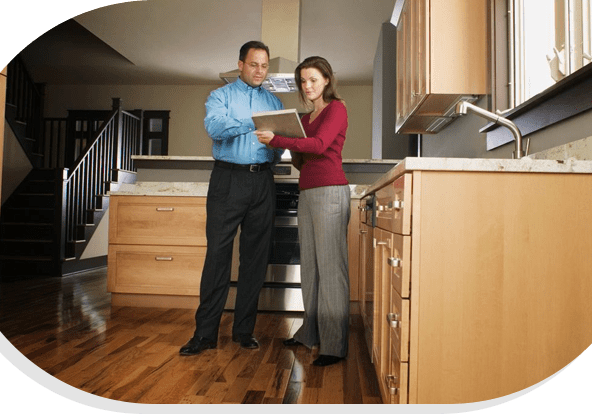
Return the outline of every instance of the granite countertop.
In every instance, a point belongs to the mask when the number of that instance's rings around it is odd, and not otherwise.
[[[563,160],[535,159],[530,157],[526,157],[519,160],[511,159],[492,159],[409,157],[400,162],[392,160],[343,160],[344,163],[348,162],[356,164],[387,164],[395,165],[371,185],[350,185],[353,199],[360,198],[379,189],[404,173],[412,171],[460,171],[512,173],[569,173],[588,174],[592,173],[592,161],[570,158]],[[134,184],[124,184],[119,190],[108,193],[115,195],[185,196],[207,196],[208,183],[182,182],[138,182]],[[135,156],[134,159],[144,159],[152,161],[164,160],[169,161],[207,161],[212,162],[214,158],[199,156],[194,157],[180,156]]]
[[[517,159],[490,159],[446,158],[434,158],[424,157],[420,158],[408,157],[397,165],[375,182],[366,188],[364,195],[371,193],[382,187],[404,173],[412,171],[459,171],[513,173],[569,173],[588,174],[592,173],[592,161],[570,158],[562,160],[535,159],[528,157]]]
[[[164,162],[168,161],[204,162],[213,162],[214,160],[212,156],[166,156],[134,155],[131,159],[141,161],[160,161]],[[381,159],[343,159],[342,164],[396,164],[400,162],[400,160]],[[289,163],[289,160],[282,160],[281,163]]]
[[[122,184],[118,190],[109,192],[110,195],[145,196],[198,196],[203,197],[207,196],[208,187],[208,183],[190,182],[138,182],[134,184]],[[362,197],[368,187],[367,185],[350,185],[351,195],[352,199],[358,199]]]

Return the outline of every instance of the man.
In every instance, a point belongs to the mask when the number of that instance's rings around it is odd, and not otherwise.
[[[275,190],[271,166],[279,161],[284,150],[273,150],[259,143],[253,132],[255,128],[251,118],[252,112],[283,109],[281,101],[275,96],[261,87],[268,71],[269,49],[262,42],[250,41],[240,48],[238,66],[240,74],[237,80],[212,92],[206,102],[205,128],[213,141],[213,155],[215,163],[210,179],[207,200],[207,221],[206,225],[207,249],[200,289],[200,304],[195,314],[196,326],[194,336],[180,350],[180,355],[194,355],[217,346],[219,325],[229,290],[233,244],[239,225],[241,229],[239,250],[240,260],[232,336],[234,342],[240,342],[241,347],[249,349],[259,348],[259,344],[253,335],[257,313],[258,297],[264,281],[269,257],[273,217],[275,206]]]

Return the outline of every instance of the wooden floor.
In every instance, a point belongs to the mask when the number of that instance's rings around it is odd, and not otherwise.
[[[261,346],[258,350],[245,350],[231,340],[232,312],[225,312],[222,319],[218,347],[196,356],[180,357],[178,350],[192,335],[194,328],[194,310],[117,307],[111,307],[109,294],[106,290],[106,269],[66,278],[35,280],[0,284],[0,331],[15,347],[40,368],[64,382],[92,394],[125,402],[170,404],[210,403],[281,404],[344,404],[381,403],[376,376],[365,344],[361,318],[355,309],[350,319],[351,330],[348,359],[326,368],[310,365],[319,352],[303,347],[289,348],[283,347],[282,340],[291,336],[302,323],[302,314],[291,312],[260,312],[255,332]]]

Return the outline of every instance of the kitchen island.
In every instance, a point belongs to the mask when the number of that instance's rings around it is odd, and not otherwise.
[[[194,308],[199,304],[199,286],[206,248],[205,226],[206,214],[205,208],[209,177],[214,161],[212,157],[148,156],[134,156],[134,162],[138,171],[136,184],[125,184],[110,195],[108,274],[108,287],[114,306],[136,306]],[[350,184],[352,216],[349,233],[351,300],[358,301],[357,256],[357,214],[360,198],[370,183],[374,181],[397,164],[397,160],[344,160],[344,167],[349,180],[360,184]],[[277,167],[276,182],[296,183],[298,175],[288,161],[282,161]],[[238,270],[237,251],[233,258],[233,272]]]
[[[592,342],[592,162],[573,160],[522,160],[407,158],[367,189],[361,201],[360,226],[360,307],[365,326],[367,340],[385,403],[468,403],[502,397],[529,387],[556,373],[580,355]]]

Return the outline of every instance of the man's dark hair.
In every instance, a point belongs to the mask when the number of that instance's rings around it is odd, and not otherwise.
[[[270,54],[269,49],[263,42],[257,41],[250,41],[246,43],[240,48],[239,56],[239,60],[243,62],[244,62],[248,53],[250,49],[258,49],[265,50],[269,58]]]

